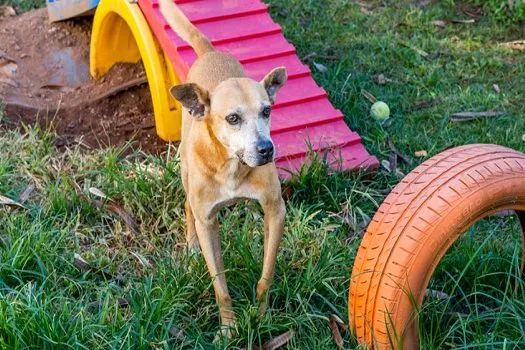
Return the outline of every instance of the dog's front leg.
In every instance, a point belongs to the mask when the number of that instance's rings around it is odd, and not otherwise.
[[[210,219],[196,217],[195,220],[197,234],[201,248],[202,253],[205,259],[208,269],[210,275],[213,280],[213,284],[215,292],[216,300],[219,306],[221,322],[221,327],[220,334],[229,338],[233,335],[236,322],[236,317],[232,307],[232,300],[229,294],[224,272],[224,268],[219,237],[219,227],[216,218]]]
[[[264,247],[263,269],[261,278],[258,282],[256,296],[259,303],[259,316],[262,316],[266,312],[267,304],[267,298],[268,290],[272,282],[275,270],[277,255],[284,228],[284,223],[286,211],[285,205],[283,200],[280,196],[278,199],[271,201],[262,203],[264,212],[264,224],[265,228]]]
[[[186,240],[188,251],[192,254],[196,254],[200,252],[200,249],[195,226],[195,220],[189,200],[186,200],[185,204],[186,222]]]

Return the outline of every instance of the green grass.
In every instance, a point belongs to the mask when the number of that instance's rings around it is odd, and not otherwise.
[[[29,183],[37,186],[22,209],[12,210],[0,205],[0,349],[53,348],[97,349],[118,348],[209,348],[218,326],[218,314],[209,277],[203,259],[186,257],[182,248],[184,223],[182,191],[175,148],[171,147],[165,155],[156,157],[127,149],[87,150],[77,145],[64,152],[54,149],[54,131],[25,126],[19,130],[0,130],[0,194],[17,200]],[[349,125],[359,132],[370,152],[387,160],[389,136],[403,153],[411,155],[418,150],[427,150],[430,157],[451,146],[477,142],[497,143],[524,151],[525,117],[525,61],[522,53],[499,47],[496,43],[525,38],[524,23],[505,19],[488,7],[478,24],[433,27],[430,21],[463,18],[461,3],[448,0],[419,9],[409,1],[389,1],[386,8],[370,8],[367,15],[352,1],[271,0],[271,13],[314,71],[316,80],[327,90],[333,103],[345,113]],[[341,174],[327,176],[325,167],[317,164],[305,170],[289,185],[295,190],[287,203],[286,230],[278,261],[269,314],[260,322],[255,321],[255,286],[261,271],[261,210],[255,203],[243,204],[221,211],[221,230],[228,282],[239,318],[239,337],[228,345],[242,347],[261,343],[292,328],[295,333],[289,349],[336,349],[326,319],[332,312],[347,320],[347,289],[353,260],[360,240],[356,232],[374,213],[386,192],[400,180],[395,176],[381,173],[373,179]],[[525,347],[525,282],[519,278],[519,224],[514,217],[485,219],[467,232],[441,261],[430,287],[453,297],[449,300],[426,298],[420,324],[422,349],[491,348],[519,349]],[[132,214],[139,225],[140,234],[134,236],[119,217],[91,205],[89,187],[97,187]],[[368,116],[369,104],[360,93],[363,88],[390,105],[393,116],[390,127],[381,127]],[[506,111],[502,118],[457,124],[448,120],[452,112],[487,110]],[[77,253],[93,267],[92,271],[79,270],[73,263]],[[416,110],[416,103],[440,98],[442,102],[431,108]],[[21,9],[29,9],[39,2],[2,0]],[[371,76],[382,73],[394,82],[377,86]],[[357,343],[350,334],[344,333],[345,348],[357,348]],[[324,74],[314,69],[313,61],[329,68]],[[424,159],[416,159],[413,165],[401,164],[406,173]],[[128,300],[129,307],[118,307],[118,297]],[[429,53],[425,59],[414,47]],[[169,329],[182,330],[182,338]],[[499,86],[501,93],[494,92],[493,83]]]
[[[16,10],[26,11],[29,10],[45,6],[46,1],[44,0],[0,0],[0,5],[7,5],[15,7]]]

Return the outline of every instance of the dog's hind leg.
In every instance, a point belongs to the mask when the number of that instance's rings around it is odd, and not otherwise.
[[[259,316],[263,315],[266,311],[267,304],[268,290],[274,277],[277,254],[284,228],[284,223],[286,211],[285,205],[283,200],[280,197],[278,200],[263,204],[265,227],[264,250],[263,269],[261,278],[258,282],[257,287],[256,296],[259,303]]]

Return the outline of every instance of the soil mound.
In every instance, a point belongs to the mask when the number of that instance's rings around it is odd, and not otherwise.
[[[89,47],[91,28],[91,18],[84,18],[58,23],[49,23],[46,9],[41,9],[13,17],[0,17],[0,101],[5,107],[8,118],[4,123],[15,124],[22,122],[33,123],[52,124],[62,137],[64,144],[80,140],[92,147],[124,144],[131,139],[137,140],[143,150],[156,153],[165,149],[165,142],[156,136],[150,95],[142,64],[120,64],[113,67],[107,75],[99,80],[93,80],[89,74]]]

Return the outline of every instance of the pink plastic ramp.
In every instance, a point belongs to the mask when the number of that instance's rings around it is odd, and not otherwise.
[[[334,108],[328,100],[326,92],[315,83],[308,67],[301,63],[296,54],[295,47],[286,40],[279,25],[272,20],[267,10],[267,6],[259,0],[175,0],[177,4],[187,16],[213,43],[218,50],[228,52],[237,57],[244,66],[248,75],[255,79],[259,80],[272,69],[279,66],[285,66],[288,72],[289,80],[279,93],[272,114],[272,138],[276,147],[276,163],[282,176],[287,177],[296,172],[308,160],[311,151],[321,153],[324,159],[336,170],[351,170],[377,167],[379,161],[366,151],[358,134],[350,130],[344,121],[342,113]],[[196,58],[196,54],[189,45],[177,36],[167,24],[159,10],[158,0],[139,0],[139,4],[153,31],[170,60],[180,78],[184,81],[190,67]]]

